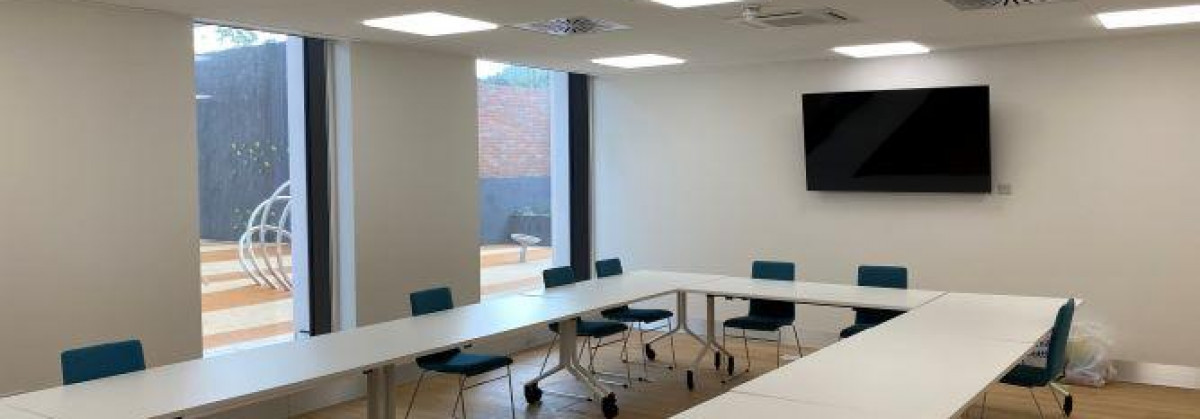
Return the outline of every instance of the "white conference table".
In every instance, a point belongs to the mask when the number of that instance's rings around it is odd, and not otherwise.
[[[177,417],[204,415],[291,393],[329,379],[365,372],[369,375],[369,417],[394,417],[394,392],[386,391],[393,379],[392,365],[426,354],[460,346],[467,343],[543,324],[572,318],[579,313],[558,300],[508,296],[433,314],[406,318],[298,341],[162,366],[134,373],[12,396],[0,402],[55,419],[115,419]]]
[[[674,416],[678,419],[718,419],[741,418],[801,418],[828,419],[860,419],[871,417],[873,413],[852,408],[794,401],[772,397],[741,393],[726,393],[691,408]]]
[[[946,333],[962,336],[986,339],[1033,343],[1043,338],[1054,323],[1059,309],[1067,300],[1062,298],[956,293],[950,293],[924,306],[920,309],[891,320],[887,324],[887,330],[921,335],[935,333]]]
[[[701,417],[719,414],[724,398],[739,394],[795,402],[784,415],[763,417],[824,416],[830,407],[863,412],[857,417],[949,418],[958,416],[990,385],[1023,359],[1036,343],[1049,333],[1058,310],[1067,300],[1055,298],[949,293],[896,318],[747,382],[716,398],[711,408],[699,406],[679,417]]]
[[[332,378],[367,373],[369,418],[394,418],[394,365],[427,354],[504,334],[556,322],[560,324],[560,361],[553,371],[567,370],[586,384],[605,406],[611,401],[615,408],[615,396],[578,364],[574,318],[584,314],[660,296],[676,293],[679,321],[675,331],[682,330],[699,339],[687,326],[686,293],[694,292],[708,295],[708,344],[715,344],[713,301],[715,295],[782,300],[808,304],[905,310],[922,307],[881,326],[810,356],[735,389],[738,393],[784,400],[820,411],[833,407],[850,412],[860,409],[854,405],[837,405],[788,392],[799,384],[790,382],[788,370],[833,368],[823,364],[853,366],[867,376],[870,370],[849,361],[858,357],[872,356],[895,361],[905,354],[888,348],[895,342],[907,342],[914,352],[943,338],[948,347],[976,349],[972,340],[994,343],[986,351],[996,351],[995,359],[1001,359],[1033,344],[1022,340],[1031,332],[1000,327],[998,321],[992,339],[955,334],[970,328],[940,319],[966,306],[989,306],[970,299],[952,298],[926,321],[892,323],[924,312],[927,305],[947,297],[937,291],[869,289],[857,286],[775,281],[650,271],[640,271],[539,292],[499,297],[437,313],[406,318],[294,342],[153,368],[144,371],[0,399],[0,404],[53,419],[112,419],[178,417],[209,414],[301,390]],[[962,377],[961,387],[981,389],[991,382],[974,375]],[[1041,323],[1043,334],[1051,324],[1042,312],[1021,320]],[[1013,313],[999,308],[974,314],[981,318]],[[1046,302],[1030,300],[1019,309],[1043,310]],[[854,389],[859,383],[840,383],[842,390]],[[927,334],[921,328],[932,328],[948,332]],[[853,391],[861,397],[876,397],[874,393]],[[961,401],[959,397],[944,403],[948,406]],[[991,360],[988,365],[996,369],[999,361]],[[791,378],[803,381],[808,373]],[[898,408],[918,410],[898,403]],[[856,403],[875,403],[861,398]],[[537,379],[528,384],[536,388]]]
[[[719,369],[721,365],[721,353],[726,357],[726,373],[731,377],[735,375],[734,356],[717,340],[715,310],[715,297],[749,298],[792,302],[798,304],[854,308],[868,308],[907,311],[923,306],[944,296],[946,292],[915,289],[901,289],[835,284],[801,281],[789,281],[736,277],[724,277],[714,281],[698,282],[685,286],[681,290],[677,308],[684,330],[697,339],[704,345],[687,370],[685,380],[689,390],[696,386],[695,372],[699,364],[708,353],[714,353],[714,365]],[[683,295],[688,292],[705,294],[707,318],[705,338],[701,338],[687,328],[686,313],[686,299]]]
[[[46,419],[46,417],[38,415],[6,405],[0,404],[0,419]]]

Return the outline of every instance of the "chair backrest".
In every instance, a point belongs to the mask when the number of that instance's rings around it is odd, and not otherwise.
[[[597,278],[602,278],[624,274],[620,260],[616,258],[611,259],[599,260],[595,262]]]
[[[767,317],[778,319],[795,321],[795,305],[790,302],[763,300],[751,299],[749,314],[753,316]],[[795,281],[795,264],[788,262],[762,261],[754,261],[752,267],[752,278],[788,281]]]
[[[858,285],[864,286],[905,289],[908,285],[908,273],[906,267],[892,266],[873,266],[865,265],[858,268]],[[900,312],[890,310],[868,309],[855,309],[856,318],[855,322],[859,324],[879,324],[898,316]]]
[[[893,288],[904,289],[908,287],[908,273],[906,267],[892,266],[875,266],[866,265],[858,267],[858,285],[863,286]]]
[[[1062,375],[1064,371],[1066,363],[1066,350],[1075,308],[1075,300],[1072,298],[1059,309],[1051,335],[1047,353],[1047,362],[1045,371],[1046,375],[1044,378],[1047,383],[1056,379]]]
[[[453,308],[452,294],[450,288],[446,287],[441,287],[415,292],[410,294],[410,300],[412,315],[417,316],[447,310]]]
[[[62,352],[60,358],[64,385],[68,385],[138,371],[145,370],[145,363],[142,345],[139,340],[129,340],[109,343],[69,350]]]
[[[440,287],[431,289],[410,293],[410,303],[413,316],[418,316],[448,310],[453,308],[452,292],[449,287]],[[450,357],[459,353],[459,349],[455,348],[423,356],[417,358],[418,365],[423,367],[432,363],[438,363]]]
[[[573,269],[568,266],[545,269],[542,275],[545,288],[553,288],[571,284],[576,282],[575,275]]]

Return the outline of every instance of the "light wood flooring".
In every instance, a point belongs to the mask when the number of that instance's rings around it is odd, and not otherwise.
[[[1115,383],[1101,389],[1072,386],[1075,400],[1074,418],[1094,419],[1200,418],[1200,391],[1122,383]],[[673,371],[652,366],[649,371],[650,383],[636,382],[631,389],[616,388],[621,418],[665,418],[728,390],[729,386],[720,383],[709,356],[703,361],[696,392],[689,392],[683,384],[683,367]],[[540,405],[527,406],[522,395],[522,383],[538,373],[545,347],[514,354],[514,386],[517,414],[521,418],[601,418],[599,404],[546,394]],[[412,418],[448,418],[455,399],[457,377],[439,376],[426,379],[413,410]],[[1039,418],[1028,389],[997,385],[988,391],[986,418]],[[502,379],[467,391],[467,414],[473,418],[509,418],[508,395],[506,381]],[[365,402],[359,399],[302,416],[308,419],[365,419]],[[751,342],[753,377],[775,367],[775,349],[773,345]],[[598,369],[624,372],[624,364],[618,359],[619,347],[602,348],[597,360]],[[562,373],[542,383],[543,389],[582,393],[583,388]],[[689,363],[700,346],[689,339],[676,338],[676,346],[679,364]],[[1047,417],[1059,417],[1049,390],[1039,389],[1035,393]],[[408,405],[413,387],[412,383],[397,387],[398,416],[402,418]],[[669,347],[665,341],[655,345],[659,361],[670,360]],[[978,403],[963,417],[978,418],[980,410]],[[631,364],[635,376],[642,374],[639,364]],[[793,349],[785,347],[785,355]],[[735,385],[748,378],[744,376]]]

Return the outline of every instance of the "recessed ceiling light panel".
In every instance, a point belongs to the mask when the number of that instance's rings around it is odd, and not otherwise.
[[[655,54],[641,54],[637,55],[612,57],[593,59],[592,62],[597,64],[628,69],[669,65],[675,65],[684,63],[687,61],[679,58]]]
[[[388,17],[384,18],[371,19],[361,22],[367,26],[426,36],[439,36],[496,29],[499,25],[489,22],[437,12],[420,13]]]
[[[1142,9],[1102,13],[1095,15],[1106,29],[1120,29],[1141,27],[1183,24],[1200,22],[1200,5],[1188,5],[1183,6]]]
[[[900,42],[873,44],[849,46],[844,46],[833,48],[834,52],[844,55],[856,58],[867,58],[888,56],[922,54],[930,52],[930,48],[918,43],[909,41]]]
[[[728,3],[740,2],[742,0],[652,0],[654,2],[677,8],[684,8],[704,6]]]

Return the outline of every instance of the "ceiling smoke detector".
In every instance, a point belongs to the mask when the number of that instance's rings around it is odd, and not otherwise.
[[[557,18],[538,22],[534,22],[512,25],[516,28],[556,36],[567,36],[598,33],[629,29],[629,26],[606,20],[577,16],[579,17]]]
[[[789,27],[839,24],[843,24],[857,21],[853,17],[836,9],[828,8],[776,11],[768,11],[760,4],[750,4],[743,7],[741,17],[730,19],[730,21],[758,29],[791,28]]]
[[[945,0],[960,10],[1004,9],[1013,7],[1057,3],[1073,2],[1077,0]]]

